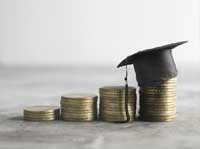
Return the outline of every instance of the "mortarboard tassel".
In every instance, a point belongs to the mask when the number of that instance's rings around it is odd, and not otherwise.
[[[128,109],[128,77],[127,64],[126,67],[126,75],[124,79],[125,83],[125,109],[127,120],[124,122],[129,122],[130,121],[130,117]]]

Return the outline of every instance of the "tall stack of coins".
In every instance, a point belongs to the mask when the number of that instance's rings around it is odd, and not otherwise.
[[[123,86],[107,86],[99,89],[100,95],[100,110],[99,115],[101,120],[111,122],[123,122],[127,120],[127,115],[125,107],[125,87]],[[135,117],[136,103],[136,89],[133,87],[129,87],[128,90],[128,113],[130,117],[130,121],[133,121]]]
[[[173,78],[166,81],[161,82],[159,86],[153,87],[144,87],[140,88],[140,107],[139,114],[140,112],[140,117],[142,120],[151,121],[172,121],[176,116],[176,78]]]
[[[90,94],[70,94],[66,95],[63,95],[61,98],[61,116],[63,120],[68,121],[92,121],[97,119],[97,101],[98,97],[96,95]]]
[[[58,119],[60,116],[60,111],[59,107],[55,106],[30,106],[32,107],[28,107],[24,108],[24,120],[33,121],[49,121]]]

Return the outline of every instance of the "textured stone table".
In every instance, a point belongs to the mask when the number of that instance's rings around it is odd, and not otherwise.
[[[95,148],[102,149],[113,148],[117,149],[124,148],[146,148],[151,149],[160,148],[165,149],[174,148],[178,148],[182,149],[187,148],[200,148],[200,102],[200,71],[190,68],[189,69],[181,67],[179,72],[178,88],[177,113],[178,117],[174,122],[158,123],[136,121],[133,123],[120,124],[100,122],[85,123],[56,121],[52,122],[29,122],[23,121],[22,116],[23,107],[33,105],[59,105],[61,95],[65,93],[78,92],[89,92],[98,93],[98,87],[106,85],[123,85],[124,69],[117,70],[116,68],[108,67],[75,67],[33,68],[27,68],[1,67],[0,76],[0,148],[18,148],[23,149],[42,148],[46,149],[61,148],[69,149],[70,148],[79,148],[84,149]],[[133,69],[130,71],[129,84],[136,86]]]

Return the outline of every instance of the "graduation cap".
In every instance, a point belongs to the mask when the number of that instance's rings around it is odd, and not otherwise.
[[[128,65],[133,64],[136,74],[136,78],[140,87],[147,86],[155,86],[159,85],[161,81],[164,81],[177,76],[177,71],[175,63],[172,54],[172,49],[173,49],[178,46],[187,42],[188,41],[180,41],[182,42],[173,43],[166,45],[138,52],[134,54],[129,56],[122,61],[121,62],[117,67],[127,66]]]

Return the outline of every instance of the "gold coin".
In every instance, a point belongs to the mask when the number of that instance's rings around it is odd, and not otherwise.
[[[97,110],[96,112],[92,111],[94,112],[72,112],[66,111],[62,111],[61,115],[62,114],[73,115],[78,115],[82,116],[87,115],[92,115],[97,114]]]
[[[166,103],[171,102],[173,103],[176,102],[176,98],[170,98],[172,99],[168,98],[170,99],[166,99],[152,98],[140,98],[140,102],[143,103],[141,102],[148,103],[165,103],[168,102]]]
[[[162,88],[164,89],[167,88],[165,89],[172,88],[176,89],[177,85],[178,84],[161,84],[158,86],[155,87],[158,88]],[[147,88],[148,88],[148,87],[147,86]]]
[[[100,118],[104,117],[105,118],[112,118],[110,119],[115,118],[121,119],[119,118],[123,119],[127,119],[127,116],[125,115],[107,115],[100,113],[99,117],[100,115]],[[133,118],[135,116],[133,114],[129,114],[130,118]]]
[[[101,107],[101,104],[99,109],[104,110],[108,109],[113,110],[117,109],[122,110],[120,109],[125,109],[125,105],[123,106],[116,106],[112,105],[108,106],[102,105]],[[128,109],[135,109],[135,107],[134,106],[130,106],[129,104]]]
[[[106,100],[102,101],[99,103],[101,107],[102,106],[125,106],[125,102],[117,101],[116,102],[112,101],[111,102],[109,101],[104,101]],[[133,106],[135,103],[136,102],[127,102],[128,105]]]
[[[126,102],[118,101],[113,102],[115,101],[102,100],[101,102],[100,100],[100,105],[106,105],[104,106],[111,105],[123,105],[124,107],[125,103]],[[134,105],[135,102],[128,102],[129,105]]]
[[[141,98],[142,97],[147,97],[145,98],[152,97],[159,97],[157,98],[162,97],[160,98],[164,97],[162,98],[169,97],[176,97],[177,96],[175,92],[175,94],[169,93],[160,94],[159,92],[159,94],[155,93],[157,94],[153,93],[140,93]]]
[[[176,87],[177,86],[177,82],[168,82],[164,83],[157,83],[157,85],[153,86],[141,86],[144,87],[158,87],[167,86],[171,86]]]
[[[173,78],[168,80],[162,81],[160,82],[162,83],[166,83],[173,82],[177,82],[177,78]]]
[[[143,106],[139,108],[142,110],[149,110],[153,109],[154,110],[159,110],[157,111],[162,110],[175,109],[176,109],[176,106],[167,106],[169,107],[165,106]]]
[[[110,104],[104,105],[106,104],[100,104],[100,108],[98,109],[105,108],[112,109],[119,108],[120,109],[125,108],[125,104],[121,105],[123,104],[118,105],[120,104],[113,105],[115,104]],[[129,104],[128,103],[128,108],[134,108],[134,106]]]
[[[102,121],[111,122],[123,122],[127,120],[127,117],[102,117],[104,116],[100,117],[101,122]],[[132,117],[131,117],[130,118],[129,122],[131,122],[135,119]]]
[[[126,114],[102,114],[101,112],[100,117],[106,117],[119,118],[125,118],[126,120],[127,116]],[[134,115],[132,114],[129,115],[130,117]]]
[[[156,88],[158,89],[154,88],[144,88],[139,90],[142,92],[147,93],[155,93],[160,94],[158,93],[163,94],[167,92],[168,93],[175,94],[176,93],[176,89],[172,88],[174,89],[170,89]]]
[[[41,118],[40,118],[26,117],[24,117],[24,120],[31,121],[50,121],[58,119],[55,117]]]
[[[115,114],[116,113],[121,114],[119,113],[126,114],[126,110],[124,109],[125,110],[118,109],[120,110],[115,109],[117,110],[112,110],[102,109],[98,112],[101,113],[106,113],[104,114],[110,113]],[[134,114],[135,112],[135,110],[128,110],[129,115],[130,114]]]
[[[92,99],[94,100],[90,99],[85,100],[81,99],[61,99],[60,103],[71,104],[93,104],[97,102],[97,99]]]
[[[89,105],[77,105],[79,104],[75,105],[66,105],[62,104],[61,107],[63,108],[67,108],[80,109],[93,109],[97,107],[97,104]]]
[[[145,94],[176,94],[176,89],[172,90],[168,90],[158,89],[140,89],[140,93]]]
[[[47,116],[41,116],[29,115],[24,115],[24,117],[33,118],[39,118],[37,119],[42,118],[50,118],[57,117],[55,115]]]
[[[106,88],[102,89],[104,88],[100,88],[99,91],[101,93],[116,94],[120,94],[118,93],[124,94],[125,92],[125,87],[124,86],[122,87],[116,88],[118,87],[114,88],[109,88],[111,89]],[[133,88],[129,87],[128,89],[128,93],[133,94],[135,94],[136,90],[136,88]]]
[[[62,103],[61,106],[62,107],[64,108],[65,107],[80,108],[93,108],[97,106],[97,103],[93,104],[95,103],[91,104],[77,104],[79,103],[75,104],[70,103],[68,104]]]
[[[118,108],[122,109],[123,108],[124,109],[125,108],[125,104],[112,104],[108,103],[110,104],[100,104],[100,108],[99,109],[103,108],[112,109]],[[134,105],[132,104],[128,104],[128,108],[134,108]]]
[[[86,115],[72,115],[66,114],[62,114],[61,117],[65,117],[68,118],[66,117],[71,118],[79,118],[92,117],[97,117],[97,115],[96,114]]]
[[[70,99],[68,100],[73,99],[75,100],[80,99],[85,100],[89,99],[93,100],[98,98],[98,96],[94,94],[81,93],[77,93],[75,94],[74,92],[73,94],[69,94],[63,95],[60,97],[63,99],[68,99],[66,100]]]
[[[144,98],[175,98],[178,96],[175,94],[167,94],[169,95],[165,94],[167,95],[161,94],[141,94],[140,92],[140,96]]]
[[[73,115],[89,115],[90,113],[90,115],[94,113],[97,113],[97,109],[96,111],[68,111],[64,110],[61,112],[66,114]]]
[[[75,118],[71,117],[73,118],[69,117],[62,117],[62,120],[67,121],[78,121],[76,122],[80,121],[80,122],[84,121],[82,122],[87,121],[94,121],[98,119],[95,117],[90,117],[86,118],[88,117],[84,118]]]
[[[147,107],[152,108],[169,108],[176,107],[176,103],[171,104],[171,103],[158,104],[154,105],[150,104],[140,103],[140,107],[149,108]]]
[[[112,101],[103,100],[99,103],[102,105],[106,105],[104,106],[111,105],[125,105],[125,102],[117,101],[116,102]],[[134,105],[135,102],[126,102],[130,105]]]
[[[144,99],[150,100],[153,99],[163,100],[167,100],[176,99],[177,97],[176,96],[172,97],[163,97],[165,98],[157,97],[146,97],[145,99],[145,96],[140,95],[140,100],[141,98]]]
[[[158,121],[156,122],[165,122],[174,120],[176,117],[176,115],[172,115],[170,116],[161,116],[163,117],[159,116],[156,116],[142,117],[140,115],[139,119],[146,121],[150,121],[154,122]]]
[[[125,96],[125,92],[103,92],[101,91],[99,92],[101,96],[107,96],[116,97],[120,96],[124,97]],[[136,92],[134,91],[132,92],[128,92],[128,96],[133,96],[133,98],[136,94]]]
[[[113,115],[115,114],[109,115],[100,113],[99,117],[101,120],[102,117],[107,118],[111,118],[112,119],[116,118],[121,119],[127,119],[127,115],[123,114],[125,115],[120,114],[122,115],[118,114]],[[129,114],[129,117],[134,117],[134,114]]]
[[[28,113],[39,114],[52,113],[59,112],[60,108],[59,110],[59,107],[55,106],[32,106],[24,108],[24,113]]]
[[[105,86],[98,89],[101,91],[114,92],[118,92],[125,91],[125,87],[123,86]],[[136,89],[136,88],[129,86],[128,89],[128,91],[135,91]]]
[[[176,107],[176,103],[171,102],[170,104],[170,102],[158,103],[159,102],[155,103],[156,102],[152,103],[154,102],[150,103],[141,103],[139,104],[141,108],[144,107]]]
[[[61,107],[61,112],[62,110],[65,111],[93,111],[97,109],[96,107],[92,107],[88,108],[84,107],[79,108],[69,107]]]
[[[117,95],[113,96],[115,95],[107,95],[103,94],[105,95],[101,94],[100,93],[100,98],[107,98],[105,99],[109,98],[107,99],[112,99],[125,100],[125,95],[120,95],[122,94]],[[132,100],[136,99],[136,95],[128,95],[128,99]]]
[[[80,122],[84,122],[93,121],[97,119],[92,117],[93,118],[88,117],[90,118],[67,118],[63,117],[62,119],[65,121],[69,121]]]
[[[97,102],[97,100],[96,99],[92,100],[91,99],[87,100],[79,99],[61,99],[61,102],[59,103],[64,104],[81,104],[79,105],[84,104],[93,104]]]
[[[155,122],[170,122],[174,120],[175,118],[176,117],[172,118],[142,118],[140,119],[144,121]]]
[[[156,102],[154,103],[158,102],[161,103],[165,102],[163,103],[168,102],[176,102],[176,98],[172,99],[174,98],[169,99],[165,98],[166,99],[152,98],[140,98],[140,102]]]
[[[113,106],[120,107],[125,107],[125,103],[123,103],[117,102],[119,103],[115,102],[117,103],[113,102],[106,102],[102,101],[101,103],[100,101],[100,106],[108,107],[112,106],[113,108]],[[128,103],[128,106],[134,106],[134,103]]]
[[[100,113],[105,114],[126,114],[126,111],[124,110],[118,111],[120,110],[101,110]],[[128,111],[129,114],[134,114],[134,111],[130,110],[132,111]]]
[[[86,104],[82,104],[77,102],[77,104],[71,103],[61,103],[61,107],[68,107],[81,108],[83,107],[88,108],[96,107],[97,105],[97,103]]]
[[[24,116],[27,116],[25,115],[29,116],[33,116],[37,117],[38,115],[38,117],[43,116],[43,117],[48,116],[46,117],[51,116],[55,116],[60,114],[61,113],[56,113],[48,114],[50,113],[46,114],[36,114],[28,113],[24,112]]]
[[[144,92],[153,92],[151,91],[156,92],[154,91],[161,92],[175,92],[178,90],[176,88],[172,87],[147,87],[139,89]]]
[[[165,109],[149,109],[151,108],[148,109],[140,108],[140,112],[147,113],[169,113],[176,112],[176,108],[167,109],[163,110]]]
[[[60,111],[61,110],[49,113],[33,113],[25,111],[24,110],[24,115],[30,115],[41,116],[45,116],[58,115],[60,114]]]
[[[127,118],[127,116],[125,115],[109,115],[101,114],[99,115],[101,120],[101,118],[104,118],[117,119],[122,119],[126,120]],[[130,114],[130,116],[129,114],[130,118],[134,118],[134,115]]]
[[[150,86],[140,87],[141,90],[176,90],[176,85],[168,85],[164,84],[166,85],[162,84],[164,85],[154,86]]]
[[[106,97],[102,97],[101,96],[100,101],[104,100],[107,101],[112,101],[117,102],[118,101],[125,102],[125,98],[112,98]],[[137,98],[127,98],[129,102],[134,102],[136,99]]]
[[[161,85],[166,84],[177,84],[177,81],[167,81],[163,82],[157,83]]]
[[[167,81],[160,81],[159,84],[164,84],[173,83],[177,83],[177,80],[169,80]]]
[[[66,109],[70,109],[68,108],[73,109],[78,109],[83,110],[83,109],[87,110],[90,109],[88,110],[97,108],[97,104],[95,105],[90,105],[88,106],[84,105],[86,106],[75,105],[77,106],[73,105],[61,105],[61,108]]]
[[[140,109],[146,109],[144,110],[153,109],[158,110],[171,109],[176,109],[176,106],[174,105],[172,106],[140,106]]]
[[[78,118],[91,117],[96,117],[97,114],[93,114],[95,113],[86,115],[81,114],[83,115],[77,114],[73,114],[73,115],[69,113],[63,113],[62,112],[61,117],[67,117]]]
[[[167,111],[158,112],[154,112],[150,111],[152,112],[148,111],[149,112],[140,111],[140,115],[143,116],[169,116],[177,114],[176,113],[176,111],[175,111],[170,112],[172,111],[168,112],[170,111],[165,112]]]
[[[176,105],[176,102],[174,101],[148,101],[140,100],[140,104],[141,106],[145,106],[146,104],[146,106],[151,105],[155,106],[158,105],[162,105],[160,106],[165,105]]]
[[[95,120],[98,118],[96,117],[67,117],[63,116],[62,119],[66,121],[78,121],[91,120]]]
[[[125,109],[125,106],[108,106],[102,105],[102,107],[101,105],[99,109],[104,110],[114,110],[119,109],[120,110]],[[133,106],[128,106],[128,109],[132,110],[136,107]]]
[[[100,99],[104,99],[117,100],[125,100],[125,96],[109,96],[105,95],[107,96],[101,95],[100,94]],[[135,100],[136,98],[136,96],[128,96],[128,98],[126,99],[131,100]]]
[[[176,114],[171,114],[173,115],[163,116],[144,116],[142,117],[149,118],[175,118],[176,116]]]
[[[72,115],[77,116],[84,116],[96,114],[93,112],[83,112],[85,113],[81,112],[83,113],[79,112],[76,113],[74,112],[62,111],[61,114],[64,114],[74,116]]]
[[[73,115],[66,113],[62,113],[61,116],[64,117],[78,118],[91,117],[96,117],[98,115],[94,114],[83,115],[75,114],[77,115],[73,114]]]

